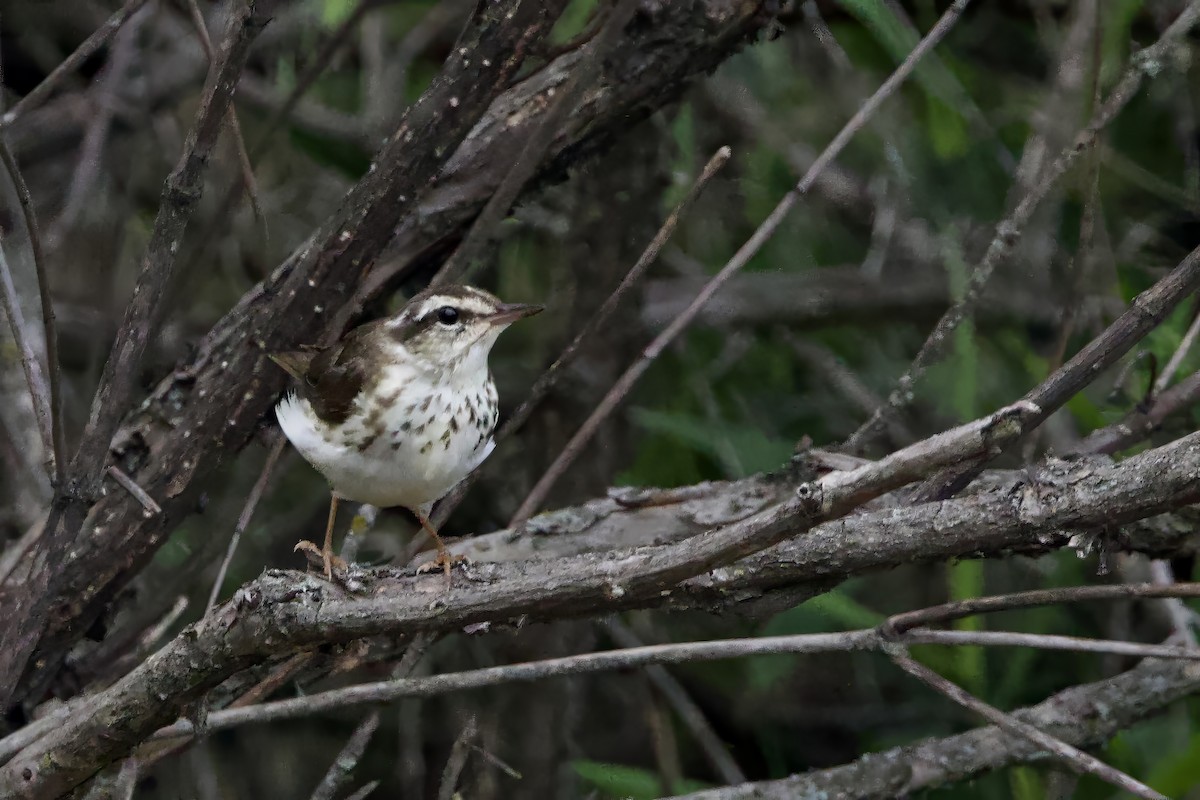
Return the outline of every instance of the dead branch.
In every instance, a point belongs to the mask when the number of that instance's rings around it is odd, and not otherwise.
[[[402,275],[425,249],[460,231],[488,198],[529,124],[536,124],[544,94],[557,88],[575,66],[580,53],[572,49],[506,91],[476,124],[472,115],[511,74],[503,55],[518,52],[517,41],[500,38],[477,45],[466,86],[448,78],[434,84],[428,98],[411,110],[423,123],[410,119],[378,156],[374,169],[345,200],[342,211],[262,285],[249,293],[198,346],[196,356],[161,383],[143,408],[127,419],[114,444],[118,464],[156,499],[165,513],[147,521],[133,499],[111,494],[98,500],[89,510],[88,535],[73,543],[75,558],[64,564],[60,591],[51,602],[55,611],[37,649],[40,667],[22,681],[23,693],[50,680],[68,647],[163,542],[174,521],[191,512],[203,478],[219,461],[243,447],[283,386],[283,377],[261,358],[263,351],[314,341],[380,249],[395,234],[392,262]],[[724,59],[769,21],[755,5],[709,0],[700,4],[670,7],[618,44],[608,61],[596,98],[566,123],[569,135],[555,144],[543,174],[554,175],[564,166],[601,146],[676,95],[694,77]],[[485,87],[479,70],[485,59],[500,79]],[[451,147],[463,124],[476,126],[455,153]],[[430,177],[441,168],[441,179],[421,197]],[[451,155],[444,168],[434,152]],[[286,330],[276,323],[288,318]]]

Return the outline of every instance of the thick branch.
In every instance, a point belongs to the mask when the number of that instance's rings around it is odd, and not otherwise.
[[[466,625],[515,624],[603,613],[619,609],[742,597],[763,587],[764,578],[795,584],[891,566],[903,561],[1061,545],[1072,532],[1107,527],[1193,503],[1200,499],[1200,433],[1113,465],[1083,463],[1045,469],[1034,486],[1004,487],[973,497],[929,504],[905,511],[876,512],[817,527],[783,547],[760,554],[745,565],[720,568],[676,588],[664,588],[655,577],[669,574],[701,544],[735,532],[762,535],[778,526],[786,532],[811,524],[803,509],[781,519],[790,501],[750,520],[727,525],[679,544],[554,560],[480,565],[470,579],[445,590],[444,583],[395,570],[364,570],[350,575],[360,591],[354,596],[314,576],[275,570],[242,588],[225,606],[188,629],[115,685],[86,702],[86,713],[77,713],[0,768],[0,794],[24,792],[43,797],[76,784],[176,718],[182,709],[233,673],[252,664],[321,645],[377,635],[409,635],[423,631],[454,631]]]
[[[490,103],[512,79],[529,47],[551,26],[562,3],[507,2],[481,3],[441,75],[407,114],[369,172],[348,195],[338,212],[304,245],[234,308],[201,343],[196,357],[161,384],[149,402],[126,423],[113,444],[121,467],[156,499],[164,513],[146,520],[131,499],[114,493],[97,500],[62,566],[62,578],[35,663],[22,682],[22,696],[52,677],[66,649],[165,540],[167,533],[192,510],[200,488],[195,479],[213,468],[221,457],[243,448],[277,397],[286,377],[263,358],[263,353],[313,341],[328,328],[338,301],[346,298],[393,234],[395,222],[411,214],[419,197]]]
[[[994,725],[960,734],[869,754],[849,764],[792,776],[786,779],[719,788],[687,795],[687,800],[775,800],[825,795],[848,800],[885,800],[965,780],[1010,765],[1045,760],[1049,754],[1022,738],[1004,732]],[[1147,660],[1126,672],[1109,679],[1072,687],[1056,694],[1037,705],[1012,713],[1015,717],[1077,747],[1096,745],[1181,698],[1200,690],[1200,664],[1193,662],[1167,662]]]
[[[202,190],[207,163],[252,44],[273,13],[274,0],[244,0],[231,15],[219,58],[213,63],[180,159],[163,186],[162,200],[134,290],[93,399],[91,416],[64,484],[56,486],[55,500],[43,535],[28,558],[20,586],[0,586],[0,600],[11,609],[0,632],[0,705],[6,706],[44,626],[48,602],[61,585],[65,554],[84,522],[89,499],[96,494],[106,464],[110,442],[131,397],[141,358],[163,311],[160,303],[168,287],[182,239]]]

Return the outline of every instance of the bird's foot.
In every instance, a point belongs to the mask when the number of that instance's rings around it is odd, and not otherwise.
[[[347,562],[333,553],[331,549],[325,549],[308,540],[302,540],[295,545],[293,552],[305,552],[310,558],[310,562],[315,565],[319,563],[323,566],[324,577],[328,580],[332,580],[334,566],[339,571],[345,571],[348,567]]]
[[[453,554],[446,550],[441,550],[435,558],[416,567],[416,574],[425,574],[439,570],[443,571],[448,579],[454,566],[456,565],[469,563],[469,559],[465,555],[459,554]]]

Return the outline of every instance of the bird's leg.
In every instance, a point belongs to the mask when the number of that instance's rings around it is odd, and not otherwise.
[[[294,547],[294,551],[304,551],[320,556],[324,567],[324,575],[327,580],[332,580],[332,568],[335,563],[342,570],[347,566],[345,561],[333,554],[332,542],[339,499],[337,493],[331,493],[331,501],[323,547],[319,548],[312,542],[305,540],[301,541]]]
[[[438,554],[434,560],[418,567],[417,572],[422,573],[431,571],[439,567],[444,571],[448,580],[454,563],[466,560],[464,556],[458,555],[451,556],[443,541],[428,519],[417,509],[410,509],[426,532],[430,534],[437,548]]]

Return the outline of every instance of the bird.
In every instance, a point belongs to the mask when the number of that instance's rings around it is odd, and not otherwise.
[[[325,477],[330,487],[331,499],[323,547],[304,539],[293,548],[320,555],[326,579],[332,580],[333,565],[346,566],[332,551],[332,538],[339,500],[408,509],[432,537],[439,555],[426,567],[441,566],[449,577],[452,561],[428,516],[434,502],[444,496],[489,456],[495,446],[492,436],[498,417],[498,394],[487,359],[500,334],[514,322],[541,312],[544,306],[503,302],[487,291],[463,284],[426,289],[412,297],[397,314],[354,327],[333,344],[268,355],[298,383],[276,406],[276,416],[283,433],[304,459]]]

